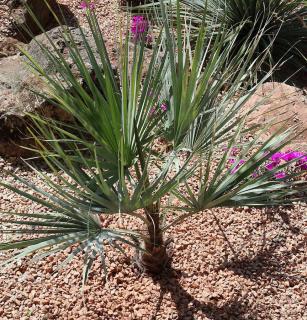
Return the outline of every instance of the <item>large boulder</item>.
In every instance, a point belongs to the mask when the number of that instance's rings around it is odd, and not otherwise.
[[[76,66],[74,65],[70,55],[68,47],[63,35],[63,27],[56,27],[49,31],[40,35],[36,36],[30,43],[27,48],[27,52],[49,73],[54,72],[54,66],[52,62],[48,59],[46,59],[46,55],[40,47],[43,46],[51,53],[60,52],[63,57],[70,65],[73,70],[76,70]],[[91,69],[92,67],[87,52],[84,42],[81,30],[79,28],[69,27],[64,28],[68,28],[80,55],[87,68]],[[89,45],[93,50],[97,60],[99,60],[99,55],[96,49],[96,45],[94,40],[89,30],[83,29],[83,32],[86,38]],[[52,44],[49,42],[52,41]]]
[[[44,85],[43,81],[29,71],[26,67],[20,56],[14,56],[1,59],[0,66],[0,155],[7,156],[20,156],[28,154],[27,150],[20,146],[27,146],[31,142],[28,138],[27,131],[27,127],[30,123],[30,119],[27,115],[28,112],[33,112],[55,119],[67,122],[72,120],[71,116],[59,108],[47,102],[33,93],[31,89],[35,88],[36,92],[44,89]]]
[[[291,147],[307,150],[307,97],[303,90],[297,88],[283,83],[269,82],[262,85],[250,99],[247,104],[247,109],[251,108],[261,101],[263,102],[251,115],[249,122],[250,125],[259,124],[265,124],[270,123],[267,134],[274,134],[281,126],[285,129],[296,126],[298,135],[294,140]]]
[[[32,38],[31,34],[36,35],[42,33],[40,26],[45,30],[49,25],[53,24],[55,20],[52,11],[56,10],[57,4],[56,0],[47,0],[47,2],[43,0],[8,0],[7,5],[9,9],[10,16],[13,22],[15,28],[18,33],[20,39],[27,41]],[[37,22],[33,18],[32,14],[36,16]]]
[[[20,138],[25,134],[29,119],[26,113],[38,113],[51,118],[63,121],[71,121],[72,117],[59,108],[52,105],[36,95],[30,90],[43,91],[45,86],[44,81],[30,71],[29,66],[25,63],[26,58],[21,55],[15,55],[0,59],[0,146],[0,154],[7,153],[5,154],[10,156],[15,155],[17,149],[14,147],[11,154],[7,154],[9,152],[7,147],[3,148],[3,145],[7,146],[11,140],[20,142]],[[55,72],[53,64],[47,58],[40,46],[41,44],[50,51],[59,50],[67,62],[80,83],[84,82],[83,81],[71,59],[69,52],[64,39],[61,27],[58,27],[36,37],[28,45],[27,50],[42,67],[51,75]],[[85,48],[84,43],[80,29],[70,27],[71,33],[78,48],[82,58],[89,71],[92,72],[92,67]],[[88,30],[83,31],[91,47],[93,48],[98,61],[99,54],[95,49],[95,43]],[[52,40],[56,47],[56,50],[49,42],[48,38]],[[20,150],[16,153],[20,156]]]
[[[43,99],[34,94],[32,90],[39,92],[44,90],[44,82],[37,76],[30,72],[25,65],[24,61],[18,56],[3,58],[0,65],[0,134],[2,137],[6,135],[15,136],[20,134],[28,119],[27,118],[26,113],[33,112],[44,114],[42,115],[64,121],[68,120],[70,117],[63,111],[47,102]]]

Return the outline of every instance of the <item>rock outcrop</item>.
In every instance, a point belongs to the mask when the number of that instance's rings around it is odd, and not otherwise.
[[[45,30],[48,26],[54,23],[55,19],[52,13],[57,8],[57,4],[56,0],[49,0],[46,2],[43,0],[8,0],[7,3],[10,12],[10,16],[13,22],[15,28],[19,36],[19,38],[26,41],[30,39],[32,34],[35,35],[42,33],[40,26]],[[37,22],[33,18],[32,14],[36,16]]]
[[[21,55],[14,55],[0,59],[0,142],[7,144],[10,139],[20,139],[26,131],[28,120],[27,113],[32,112],[63,121],[70,121],[72,117],[59,108],[52,105],[31,91],[34,89],[37,92],[44,90],[44,81],[38,76],[33,74],[26,62],[26,58]],[[40,45],[44,46],[49,52],[60,51],[64,58],[69,64],[71,69],[79,81],[83,81],[79,74],[76,66],[71,59],[70,54],[64,39],[61,27],[58,27],[36,37],[29,44],[26,49],[43,68],[50,74],[55,72],[52,62],[48,60]],[[80,28],[69,28],[82,58],[90,72],[92,67],[85,48]],[[89,44],[93,48],[95,48],[95,42],[88,31],[83,30]],[[56,50],[49,42],[48,37],[52,40],[56,47]],[[98,53],[93,49],[98,60]],[[5,152],[8,153],[8,148],[5,148]],[[0,154],[2,153],[0,147]]]
[[[44,70],[50,73],[54,72],[54,68],[53,64],[50,60],[46,58],[46,55],[40,47],[43,46],[51,53],[56,53],[56,49],[64,58],[70,65],[71,69],[76,71],[76,67],[73,62],[70,56],[69,50],[66,43],[63,35],[63,31],[62,27],[57,27],[53,29],[36,37],[30,43],[27,48],[27,52],[44,68]],[[90,69],[92,68],[86,49],[81,31],[79,28],[67,27],[72,35],[74,42],[82,59],[86,66]],[[83,29],[83,32],[86,38],[89,45],[93,50],[97,60],[100,58],[97,51],[95,42],[91,34],[88,30]],[[53,45],[49,42],[52,41]]]
[[[306,150],[307,144],[307,97],[303,90],[297,88],[283,83],[269,82],[261,86],[251,98],[248,102],[246,107],[248,109],[256,105],[258,101],[263,101],[263,104],[256,109],[252,114],[249,123],[251,124],[262,124],[271,123],[268,129],[268,134],[272,134],[282,126],[285,130],[291,127],[297,126],[296,132],[300,134],[293,141],[292,145],[296,147],[297,146]]]

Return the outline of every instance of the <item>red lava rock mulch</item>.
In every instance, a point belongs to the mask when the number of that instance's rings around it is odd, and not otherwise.
[[[82,290],[82,257],[77,258],[63,270],[57,271],[57,266],[67,253],[62,253],[39,262],[32,262],[27,259],[8,270],[0,272],[0,319],[144,319],[168,320],[173,319],[278,319],[297,320],[306,318],[306,282],[307,277],[306,260],[306,234],[304,234],[304,218],[306,223],[306,207],[297,205],[295,208],[275,210],[237,209],[217,209],[200,214],[173,228],[167,236],[172,238],[173,255],[171,268],[161,276],[152,277],[138,272],[126,257],[120,255],[111,248],[107,251],[109,266],[109,275],[106,284],[102,275],[99,260],[95,265],[83,293]],[[0,210],[36,211],[42,208],[0,187]],[[39,185],[39,179],[21,166],[11,165],[1,160],[0,173],[4,168],[9,169]],[[226,242],[214,218],[213,213],[219,219],[229,243]],[[0,253],[0,261],[7,257],[7,253]],[[9,180],[2,172],[1,179]],[[0,241],[5,240],[2,234]]]

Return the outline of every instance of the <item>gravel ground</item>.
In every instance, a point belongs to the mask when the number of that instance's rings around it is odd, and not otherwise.
[[[65,252],[36,263],[28,259],[6,271],[0,273],[0,319],[164,319],[287,319],[291,320],[306,319],[306,279],[307,275],[306,262],[306,235],[303,230],[306,219],[306,209],[298,205],[294,208],[266,211],[250,209],[219,209],[203,212],[171,230],[169,235],[173,240],[172,270],[159,277],[152,277],[139,273],[131,264],[127,258],[110,249],[108,250],[109,276],[106,283],[101,275],[99,260],[95,265],[83,293],[81,289],[82,269],[82,259],[75,259],[66,269],[57,271],[56,265],[65,258]],[[0,211],[14,210],[31,212],[44,209],[0,187]],[[19,163],[11,164],[1,159],[0,165],[1,179],[10,180],[5,174],[3,168],[8,169],[30,180],[39,186],[41,182],[38,178]],[[229,243],[226,242],[213,216],[218,216]],[[0,261],[8,255],[0,253]]]
[[[172,269],[160,277],[151,277],[139,273],[127,259],[111,249],[108,251],[109,271],[108,282],[104,281],[97,261],[91,274],[87,286],[81,291],[82,267],[82,259],[73,261],[65,270],[56,271],[57,264],[64,259],[65,253],[37,262],[32,262],[28,259],[6,271],[0,271],[0,319],[101,319],[105,320],[138,319],[146,320],[197,319],[271,319],[294,320],[307,319],[307,279],[306,228],[306,207],[298,205],[289,209],[270,210],[238,209],[219,209],[203,212],[171,230],[169,235],[173,240]],[[101,0],[96,2],[100,20],[108,45],[111,50],[119,28],[122,13],[119,13],[116,0]],[[11,210],[29,212],[47,210],[0,187],[0,211]],[[4,169],[11,170],[39,185],[41,184],[37,176],[28,170],[18,161],[0,159],[0,180],[10,180],[4,173]],[[79,7],[79,1],[62,0],[82,23],[84,17]],[[5,32],[7,14],[0,0],[0,29]],[[215,220],[214,215],[220,220],[229,243],[226,242]],[[0,252],[0,261],[7,255]],[[4,240],[0,234],[0,241]]]

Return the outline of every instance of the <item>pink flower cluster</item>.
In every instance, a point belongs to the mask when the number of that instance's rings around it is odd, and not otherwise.
[[[143,16],[133,16],[133,17],[131,20],[131,31],[133,38],[134,41],[139,41],[143,36],[143,35],[147,33],[149,29],[149,23],[147,19]],[[146,39],[145,37],[147,43],[151,43],[152,42],[152,38],[150,35],[146,35]]]
[[[93,2],[86,1],[82,1],[80,4],[80,8],[84,10],[88,9],[93,10],[94,10],[95,6],[95,3]]]
[[[270,162],[264,167],[268,170],[272,170],[276,168],[277,166],[283,162],[288,162],[297,159],[296,164],[295,162],[296,167],[298,167],[302,170],[307,170],[307,155],[301,152],[289,150],[285,152],[278,152],[274,154],[270,157]]]
[[[285,152],[278,152],[273,154],[270,158],[268,163],[264,167],[266,170],[271,171],[278,167],[280,164],[291,161],[296,160],[295,165],[296,169],[299,169],[303,171],[307,170],[307,154],[297,151],[289,150]],[[238,171],[241,166],[247,161],[243,159],[238,160],[233,158],[229,158],[228,162],[233,165],[233,164],[237,163],[234,168],[232,168],[230,173],[233,174]],[[275,179],[282,179],[287,177],[286,171],[279,171],[274,173]],[[231,150],[231,155],[234,156],[238,155],[240,149],[236,147]],[[260,174],[258,170],[252,174],[252,178],[257,178]],[[228,150],[224,148],[223,150]]]

